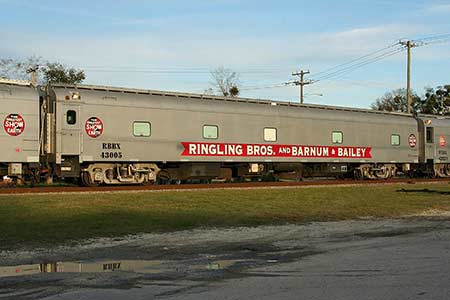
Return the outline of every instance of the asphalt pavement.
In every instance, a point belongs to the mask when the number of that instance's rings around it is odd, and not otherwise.
[[[21,258],[17,265],[8,264],[0,267],[0,299],[160,299],[304,299],[313,300],[384,299],[450,299],[450,220],[446,218],[411,218],[398,220],[377,220],[349,221],[265,227],[249,229],[233,229],[187,232],[165,236],[151,237],[152,245],[144,238],[109,248],[94,249],[52,254],[45,258],[42,253]]]

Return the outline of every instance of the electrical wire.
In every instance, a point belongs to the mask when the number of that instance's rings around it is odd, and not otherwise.
[[[330,79],[345,75],[367,65],[371,64],[392,56],[405,50],[403,47],[399,47],[395,49],[370,58],[362,61],[358,61],[358,63],[354,64],[352,64],[346,67],[330,73],[325,74],[321,76],[319,76],[313,79],[313,82],[321,81]]]
[[[316,76],[321,74],[330,72],[331,71],[350,64],[357,62],[362,59],[368,58],[373,55],[377,54],[384,51],[396,46],[397,44],[398,43],[394,43],[388,46],[369,53],[365,55],[361,56],[357,58],[341,64],[335,66],[319,72],[315,73]]]
[[[370,64],[372,64],[397,54],[405,50],[405,48],[399,45],[398,41],[385,47],[371,52],[351,60],[316,73],[312,73],[312,83],[333,79],[340,78],[354,71]],[[107,73],[135,73],[158,74],[210,74],[211,70],[206,67],[170,67],[140,68],[124,66],[118,66],[114,67],[108,66],[82,66],[78,67],[90,72]],[[243,74],[258,74],[260,75],[283,74],[288,71],[287,68],[282,68],[278,66],[253,66],[248,68],[235,69],[237,72]],[[432,36],[419,39],[413,41],[418,46],[450,42],[450,33],[444,35]],[[263,85],[245,86],[241,87],[242,91],[269,89],[286,87],[294,83],[292,82],[286,82],[267,85]]]
[[[445,35],[441,35],[435,36],[427,37],[415,40],[417,42],[422,42],[427,43],[427,41],[440,40],[444,39],[445,40],[449,40],[450,38],[450,34],[443,34]]]
[[[278,88],[282,88],[287,86],[287,84],[285,83],[281,83],[279,84],[260,86],[244,86],[239,89],[243,91],[254,90],[269,89]]]

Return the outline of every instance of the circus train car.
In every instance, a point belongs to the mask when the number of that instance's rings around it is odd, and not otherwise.
[[[194,94],[83,85],[78,86],[56,85],[38,88],[11,83],[0,83],[1,117],[5,126],[0,134],[2,155],[0,161],[4,175],[35,174],[38,166],[50,176],[79,179],[84,185],[113,184],[135,184],[150,183],[161,180],[221,179],[226,180],[268,177],[275,179],[297,179],[316,176],[328,176],[339,177],[352,176],[363,179],[383,179],[402,174],[421,174],[445,177],[450,176],[448,160],[448,138],[449,120],[430,116],[417,116],[368,110],[240,98],[219,97]],[[16,115],[21,117],[17,123],[11,122],[11,116],[17,119]],[[17,135],[9,134],[8,130],[16,131]],[[23,118],[25,126],[20,125]]]

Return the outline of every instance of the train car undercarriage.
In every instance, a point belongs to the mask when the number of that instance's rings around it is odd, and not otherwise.
[[[65,176],[61,169],[68,167],[50,168],[41,168],[36,164],[13,164],[0,166],[0,175],[9,177],[16,183],[36,183],[46,178],[48,183],[52,182],[49,178],[57,177],[79,179],[79,183],[86,186],[109,185],[129,185],[196,181],[201,180],[223,182],[250,180],[277,181],[283,180],[298,181],[308,178],[321,177],[341,179],[348,178],[363,180],[381,180],[400,176],[417,177],[450,178],[450,164],[443,163],[429,165],[413,164],[373,163],[357,164],[335,163],[175,163],[108,163],[101,162],[97,163],[85,164],[79,166],[72,166],[72,170],[78,170],[70,176]]]
[[[156,164],[148,163],[133,164],[131,163],[93,163],[95,164],[90,164],[81,168],[80,180],[82,184],[88,186],[105,184],[106,185],[137,184],[154,183],[160,170]]]

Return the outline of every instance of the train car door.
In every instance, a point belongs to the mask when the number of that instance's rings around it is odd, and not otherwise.
[[[433,163],[434,161],[435,155],[435,151],[436,149],[435,144],[434,127],[429,126],[425,126],[425,144],[424,142],[425,150],[425,159],[427,163]]]
[[[81,149],[81,136],[80,103],[65,103],[61,107],[62,111],[60,115],[62,118],[61,123],[61,155],[80,155]]]

